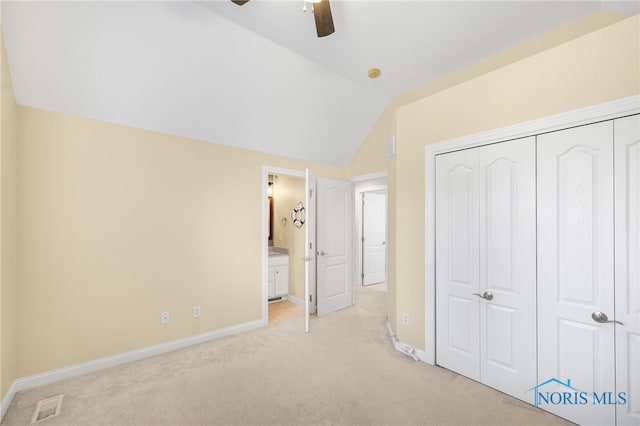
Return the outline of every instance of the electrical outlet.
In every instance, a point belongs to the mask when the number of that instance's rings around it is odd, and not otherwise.
[[[199,318],[201,314],[201,310],[200,306],[194,306],[193,309],[193,317],[195,318]]]
[[[162,312],[161,315],[161,319],[160,323],[163,324],[168,324],[170,321],[170,316],[169,312]]]
[[[402,323],[405,325],[409,325],[410,320],[409,315],[408,313],[403,313],[402,316]]]

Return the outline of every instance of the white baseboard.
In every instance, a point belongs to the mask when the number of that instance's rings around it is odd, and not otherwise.
[[[399,341],[395,334],[394,334],[388,321],[386,326],[388,335],[392,345],[396,351],[398,351],[406,355],[411,357],[415,360],[424,362],[430,364],[427,360],[426,352],[422,350],[417,349],[414,347],[405,343]]]
[[[10,404],[14,397],[17,392],[16,388],[16,384],[15,381],[14,381],[8,390],[2,401],[2,404],[0,410],[0,423],[4,417],[5,414],[8,409]]]
[[[287,295],[286,297],[288,301],[289,301],[295,304],[303,307],[305,306],[304,301],[304,300],[297,297],[291,295]]]
[[[414,352],[420,361],[430,365],[435,365],[428,361],[428,359],[427,355],[425,351],[414,348]]]
[[[143,348],[70,366],[48,371],[14,380],[2,402],[2,409],[0,416],[1,421],[13,398],[17,392],[105,369],[161,354],[225,337],[263,327],[263,320],[257,320],[214,331]]]
[[[295,304],[304,308],[305,307],[304,300],[294,296],[290,295],[286,296],[287,300]],[[314,306],[310,306],[310,310],[309,313],[312,314],[316,313],[316,307]]]

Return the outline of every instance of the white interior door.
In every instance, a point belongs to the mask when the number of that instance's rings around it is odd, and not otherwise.
[[[368,285],[375,284],[384,282],[386,278],[386,193],[382,191],[380,192],[365,192],[362,196],[362,222],[363,226],[362,257],[362,285]]]
[[[438,364],[524,400],[530,399],[526,392],[536,382],[536,346],[535,205],[535,141],[533,137],[441,155],[436,158],[436,348]]]
[[[310,325],[310,314],[316,312],[316,215],[316,176],[307,169],[305,171],[305,195],[306,217],[305,226],[305,248],[306,252],[305,263],[305,332],[309,333]]]
[[[480,380],[479,300],[473,293],[479,293],[479,251],[478,176],[478,159],[477,150],[472,149],[436,156],[436,360],[437,364],[475,380]]]
[[[351,184],[347,182],[323,178],[317,178],[317,296],[317,312],[320,316],[351,306],[352,302],[352,277],[351,268],[352,262],[351,221],[352,217],[351,198]]]
[[[594,393],[613,392],[615,388],[614,345],[614,324],[599,324],[592,319],[593,312],[605,312],[611,320],[614,316],[613,195],[613,122],[609,121],[541,135],[537,137],[538,161],[538,311],[539,384],[552,379],[558,380],[538,391],[555,392],[585,392],[590,396]],[[543,404],[538,398],[538,406],[580,424],[615,424],[615,406],[602,404]],[[558,382],[566,383],[570,380],[570,389]]]
[[[616,353],[616,393],[624,392],[628,403],[617,405],[617,425],[640,425],[640,116],[636,115],[614,121],[615,139],[615,241],[615,319],[623,324],[608,324],[615,328]]]
[[[536,185],[535,137],[523,139],[481,147],[478,151],[479,156],[480,256],[480,293],[487,291],[493,295],[493,300],[480,299],[480,367],[482,383],[531,403],[531,394],[526,392],[536,383],[537,350],[536,345]]]

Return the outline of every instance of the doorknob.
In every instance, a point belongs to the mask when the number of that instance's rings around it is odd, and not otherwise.
[[[624,325],[622,322],[614,320],[608,320],[608,316],[604,313],[599,311],[595,311],[597,312],[593,312],[591,316],[594,321],[600,323],[618,323],[616,324]]]
[[[320,251],[318,254],[320,256],[324,256],[329,254],[323,251]]]
[[[472,293],[472,295],[476,295],[487,300],[492,300],[494,296],[493,295],[491,292],[485,291],[482,295],[478,293]]]

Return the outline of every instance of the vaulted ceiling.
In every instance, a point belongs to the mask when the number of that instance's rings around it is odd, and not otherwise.
[[[19,104],[211,142],[342,167],[347,166],[391,98],[573,20],[605,8],[629,14],[638,13],[638,2],[566,1],[381,1],[331,0],[336,33],[317,39],[311,11],[303,12],[303,1],[253,0],[241,7],[229,1],[157,1],[125,2],[103,1],[48,2],[3,0],[2,5],[2,26],[16,99]],[[373,67],[382,69],[379,79],[369,79],[366,72]]]

